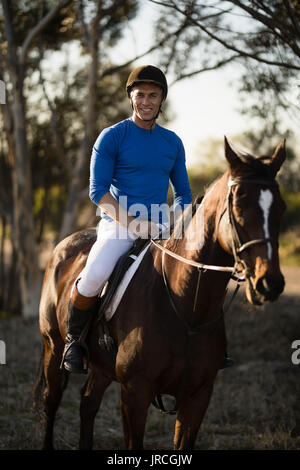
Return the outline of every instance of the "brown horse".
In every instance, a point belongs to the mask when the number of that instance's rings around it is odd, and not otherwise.
[[[177,224],[169,239],[152,243],[127,289],[115,314],[109,323],[110,332],[118,349],[114,365],[99,346],[99,330],[97,324],[92,326],[87,338],[90,355],[90,374],[82,391],[80,409],[81,422],[80,449],[92,449],[93,423],[105,390],[113,380],[121,384],[121,409],[126,449],[143,449],[144,430],[149,406],[160,393],[176,397],[178,408],[174,440],[174,449],[192,449],[212,394],[214,381],[226,350],[226,335],[222,311],[228,283],[231,277],[245,278],[247,298],[253,304],[276,300],[284,288],[284,279],[280,271],[278,255],[279,223],[284,207],[275,177],[285,158],[285,143],[281,141],[271,158],[256,158],[247,154],[236,154],[225,138],[225,154],[229,169],[208,188],[200,205],[194,208],[181,238],[178,237]],[[48,264],[44,280],[40,305],[40,329],[44,344],[43,367],[36,385],[36,396],[40,395],[44,378],[43,405],[46,421],[44,448],[52,448],[54,418],[66,383],[66,374],[60,368],[66,330],[67,310],[71,288],[76,277],[84,267],[90,249],[95,240],[95,229],[79,231],[58,244]]]

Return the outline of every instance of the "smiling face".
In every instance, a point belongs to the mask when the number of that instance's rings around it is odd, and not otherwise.
[[[153,127],[153,124],[159,112],[161,104],[163,100],[162,93],[162,89],[158,86],[154,84],[148,83],[142,83],[135,85],[130,94],[130,99],[132,104],[133,110],[133,121],[140,127],[148,129],[150,126]]]

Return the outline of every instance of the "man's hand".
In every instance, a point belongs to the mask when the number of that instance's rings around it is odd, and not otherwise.
[[[157,224],[153,222],[146,219],[136,218],[130,215],[118,202],[108,191],[101,199],[99,203],[99,207],[110,217],[115,220],[121,225],[127,228],[130,233],[136,238],[142,238],[146,239],[151,238],[155,238],[159,235],[160,231],[168,230],[168,226],[164,225]]]
[[[159,232],[159,226],[153,222],[137,218],[130,222],[128,229],[136,238],[141,238],[145,239],[150,238],[155,238],[158,236]]]

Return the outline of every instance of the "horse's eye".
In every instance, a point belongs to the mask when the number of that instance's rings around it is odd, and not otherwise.
[[[247,196],[247,192],[245,188],[241,187],[240,186],[237,190],[236,194],[237,198],[243,198]]]

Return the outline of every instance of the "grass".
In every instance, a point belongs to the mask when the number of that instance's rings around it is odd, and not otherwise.
[[[300,434],[291,432],[300,422],[300,410],[299,395],[300,389],[299,368],[291,363],[291,342],[300,338],[299,307],[299,298],[284,295],[275,303],[258,308],[250,306],[241,294],[229,311],[226,318],[229,352],[236,362],[234,367],[219,371],[215,384],[214,392],[196,443],[196,449],[220,450],[227,449],[295,450],[300,448]],[[0,319],[0,339],[5,341],[7,349],[7,365],[0,365],[0,449],[40,449],[42,434],[37,419],[31,410],[31,391],[40,356],[40,337],[36,320],[27,321],[14,317]],[[96,417],[94,449],[124,449],[119,402],[119,386],[115,382],[106,391],[100,411]],[[69,450],[77,448],[79,433],[79,392],[85,377],[72,376],[59,410],[55,430],[56,448]],[[173,431],[176,417],[162,415],[154,407],[150,406],[145,436],[145,449],[172,449]]]

